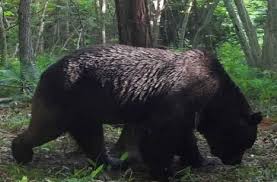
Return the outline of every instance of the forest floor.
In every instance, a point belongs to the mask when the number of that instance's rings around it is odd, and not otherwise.
[[[25,166],[17,165],[12,158],[10,148],[11,140],[27,126],[30,118],[30,106],[16,103],[12,107],[0,108],[0,182],[61,182],[77,182],[100,181],[127,181],[144,182],[148,181],[147,171],[141,170],[130,170],[113,172],[109,171],[104,171],[100,169],[94,169],[91,164],[84,155],[77,151],[77,147],[70,137],[66,135],[60,137],[56,140],[48,143],[36,148],[35,151],[33,162]],[[199,169],[194,169],[186,168],[179,172],[181,181],[200,182],[231,181],[229,182],[240,181],[266,181],[270,182],[277,181],[277,130],[276,124],[269,119],[265,119],[259,127],[259,131],[258,138],[254,146],[244,156],[243,164],[235,166],[227,166],[220,164]],[[120,129],[107,126],[105,126],[105,132],[107,145],[110,146],[116,141],[120,133]],[[209,158],[213,158],[209,153],[208,147],[204,139],[199,134],[199,147],[203,155]],[[101,174],[96,178],[99,180],[94,180],[94,176],[100,171]],[[172,181],[178,181],[173,179]]]

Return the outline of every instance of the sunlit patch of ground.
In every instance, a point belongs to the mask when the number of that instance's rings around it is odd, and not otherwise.
[[[56,140],[35,149],[35,153],[33,162],[25,166],[17,165],[12,158],[10,148],[11,140],[27,126],[30,116],[29,106],[10,109],[4,109],[0,110],[0,182],[5,181],[9,182],[18,181],[23,182],[30,181],[61,182],[59,181],[70,182],[84,182],[93,181],[96,169],[90,166],[91,162],[79,151],[71,137],[66,135],[61,137]],[[199,181],[203,182],[226,181],[277,181],[277,132],[273,126],[275,122],[266,118],[260,126],[258,139],[253,147],[245,154],[243,164],[238,166],[226,166],[220,164],[199,169],[193,169],[187,168],[179,172],[181,181]],[[134,181],[141,182],[150,181],[146,171],[128,169],[127,171],[119,171],[113,172],[109,171],[102,173],[98,178],[99,181]],[[106,125],[105,130],[108,148],[115,143],[120,133],[119,128],[114,128]],[[199,142],[199,147],[204,156],[208,158],[215,158],[210,155],[208,147],[204,139],[198,134]]]

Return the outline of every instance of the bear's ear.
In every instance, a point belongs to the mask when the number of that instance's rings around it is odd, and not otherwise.
[[[257,113],[253,113],[250,115],[250,119],[249,124],[256,125],[260,123],[262,121],[263,117],[261,113],[262,112],[255,112]]]

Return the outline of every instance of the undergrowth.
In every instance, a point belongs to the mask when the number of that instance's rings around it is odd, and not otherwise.
[[[232,44],[228,43],[224,43],[218,50],[218,55],[225,69],[229,74],[233,80],[237,83],[244,93],[256,108],[261,111],[268,116],[277,116],[277,72],[267,71],[269,70],[263,70],[256,68],[248,67],[245,61],[245,58],[239,46]]]
[[[9,60],[9,64],[7,68],[0,67],[0,98],[3,97],[12,97],[17,98],[18,96],[23,97],[31,97],[32,93],[26,93],[22,92],[21,85],[23,84],[21,79],[20,70],[20,64],[18,59],[16,58],[10,58]],[[37,57],[35,64],[39,75],[50,65],[55,62],[55,58],[47,55],[41,55]],[[37,84],[37,80],[32,80],[29,84],[34,86]]]

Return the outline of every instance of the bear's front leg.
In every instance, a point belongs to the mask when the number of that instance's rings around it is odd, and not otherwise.
[[[195,136],[192,130],[191,131],[187,131],[184,133],[186,133],[184,137],[184,143],[181,145],[179,153],[181,161],[181,164],[184,166],[190,166],[196,168],[204,166],[206,163],[205,159],[204,159],[200,153],[197,145],[197,141]]]
[[[170,146],[169,141],[172,139],[167,137],[167,135],[164,135],[164,132],[158,129],[157,130],[158,126],[157,128],[148,128],[141,132],[141,136],[139,142],[139,147],[142,158],[146,165],[149,167],[150,173],[153,178],[153,180],[156,180],[162,182],[167,182],[169,181],[168,177],[173,176],[173,171],[171,167],[172,160],[174,155],[172,152],[171,144]]]

